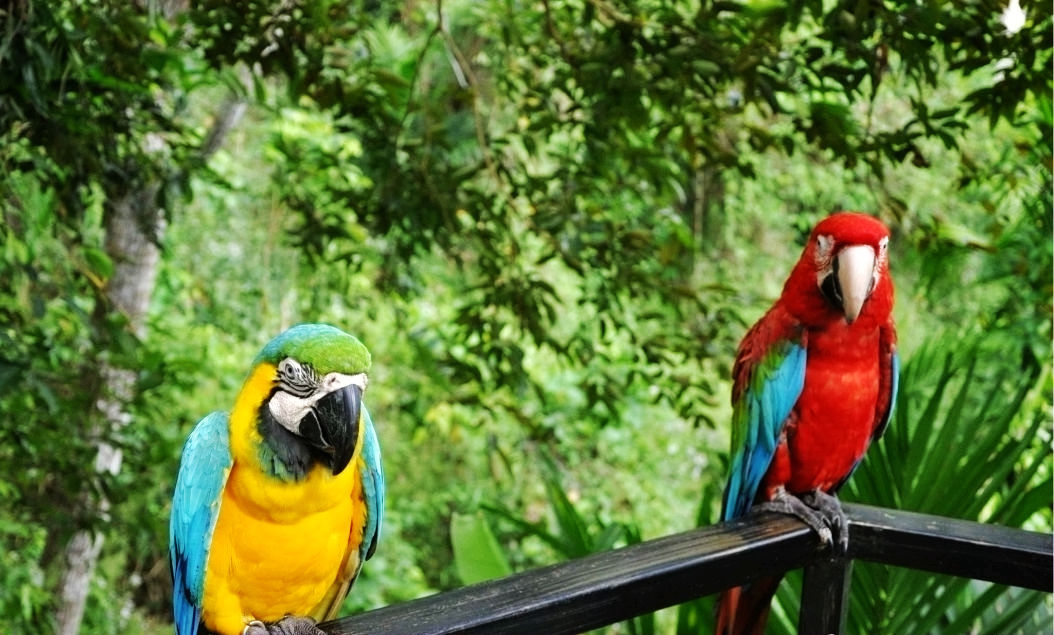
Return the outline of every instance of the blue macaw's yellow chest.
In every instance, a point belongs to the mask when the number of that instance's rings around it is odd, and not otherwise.
[[[329,606],[321,606],[331,588],[356,569],[366,508],[352,503],[362,499],[361,485],[356,476],[359,470],[346,470],[336,478],[316,470],[293,494],[273,485],[259,482],[259,475],[236,465],[232,471],[223,498],[210,552],[203,597],[203,618],[208,627],[221,633],[241,632],[247,617],[272,622],[286,614],[311,615],[319,620],[328,612]],[[261,494],[268,499],[266,508],[261,506]]]

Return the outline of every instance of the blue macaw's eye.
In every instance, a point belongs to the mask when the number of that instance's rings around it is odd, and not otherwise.
[[[303,398],[307,397],[314,393],[319,385],[319,379],[311,366],[307,364],[301,364],[290,358],[286,358],[280,362],[277,371],[278,380],[283,389],[296,396]]]

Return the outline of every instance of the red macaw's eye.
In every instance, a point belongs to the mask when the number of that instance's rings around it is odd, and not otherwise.
[[[831,273],[825,276],[822,281],[820,286],[820,290],[825,299],[830,303],[832,307],[841,310],[843,303],[843,298],[836,271],[838,266],[836,264]]]

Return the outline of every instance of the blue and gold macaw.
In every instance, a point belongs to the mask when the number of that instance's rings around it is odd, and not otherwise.
[[[365,560],[371,557],[378,543],[384,500],[384,482],[377,436],[362,399],[371,357],[362,342],[334,327],[321,324],[304,324],[292,327],[275,338],[259,353],[230,413],[215,412],[200,420],[184,446],[170,520],[170,556],[174,581],[173,598],[176,633],[188,635],[211,631],[220,635],[319,635],[314,621],[333,618]]]

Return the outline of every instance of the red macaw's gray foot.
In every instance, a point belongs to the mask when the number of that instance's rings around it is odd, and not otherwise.
[[[327,635],[317,627],[315,620],[307,617],[287,616],[276,622],[266,623],[256,620],[249,623],[243,631],[243,635]]]
[[[848,551],[849,532],[848,519],[838,498],[821,490],[815,490],[802,496],[802,501],[808,506],[821,514],[831,531],[834,540],[832,544],[833,551],[838,555],[843,555]]]
[[[801,520],[817,533],[823,545],[830,545],[836,553],[845,553],[848,546],[848,524],[840,503],[836,497],[817,490],[803,495],[801,498],[791,494],[780,488],[772,500],[759,503],[751,508],[752,513],[769,511],[793,516]]]

